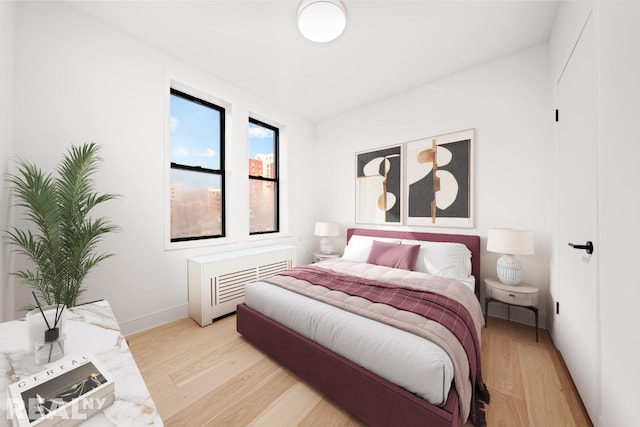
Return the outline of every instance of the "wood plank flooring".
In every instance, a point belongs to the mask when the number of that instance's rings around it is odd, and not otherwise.
[[[203,329],[187,318],[127,337],[131,350],[166,426],[361,426],[360,421],[327,399],[256,349],[235,331],[235,315],[220,320]],[[487,327],[482,330],[482,345],[483,375],[491,393],[491,403],[486,407],[488,426],[592,426],[562,361],[545,329],[540,331],[540,342],[536,344],[534,328],[490,316]]]

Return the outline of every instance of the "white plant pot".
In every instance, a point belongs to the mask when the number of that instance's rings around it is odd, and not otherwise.
[[[35,352],[36,344],[38,342],[42,343],[44,340],[44,333],[48,328],[47,321],[52,329],[54,327],[56,312],[56,305],[42,306],[42,312],[37,308],[27,313],[26,318],[28,333],[28,348],[30,353]],[[63,337],[64,331],[64,326],[66,314],[66,307],[59,305],[58,314],[60,313],[60,309],[64,309],[57,324],[58,330],[59,328],[60,337]],[[44,320],[42,313],[46,316],[47,322]]]

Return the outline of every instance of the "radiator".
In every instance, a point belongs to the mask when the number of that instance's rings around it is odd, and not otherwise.
[[[244,294],[245,285],[252,282],[262,280],[286,270],[291,269],[295,264],[296,251],[294,246],[277,245],[196,257],[188,259],[188,267],[189,315],[201,326],[206,326],[212,323],[215,319],[235,311],[238,304],[244,302]]]

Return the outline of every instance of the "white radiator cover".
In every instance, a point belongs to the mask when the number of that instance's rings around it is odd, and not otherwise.
[[[236,311],[236,306],[244,301],[245,285],[252,282],[265,279],[295,266],[296,250],[294,246],[282,245],[268,246],[202,256],[188,259],[188,266],[189,316],[201,326],[207,326],[215,319]]]

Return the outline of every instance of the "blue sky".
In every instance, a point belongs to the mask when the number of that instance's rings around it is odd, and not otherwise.
[[[220,169],[219,136],[220,113],[215,110],[171,94],[171,162],[215,169]],[[253,158],[258,154],[272,154],[274,149],[274,132],[264,127],[249,123],[248,129],[249,137],[249,157]]]
[[[249,158],[253,158],[258,154],[273,154],[274,148],[274,131],[261,126],[258,126],[252,123],[249,123]]]
[[[220,112],[211,108],[198,104],[175,95],[171,95],[171,143],[170,154],[171,162],[193,166],[199,166],[211,169],[220,169],[219,135],[220,117]],[[267,128],[249,123],[248,129],[249,139],[249,157],[253,158],[258,154],[269,154],[274,152],[274,132]],[[172,180],[179,180],[193,188],[211,186],[211,177],[200,173],[172,174]],[[219,188],[219,179],[216,184]]]
[[[171,162],[214,169],[220,169],[219,136],[220,114],[217,110],[212,109],[171,94]]]

